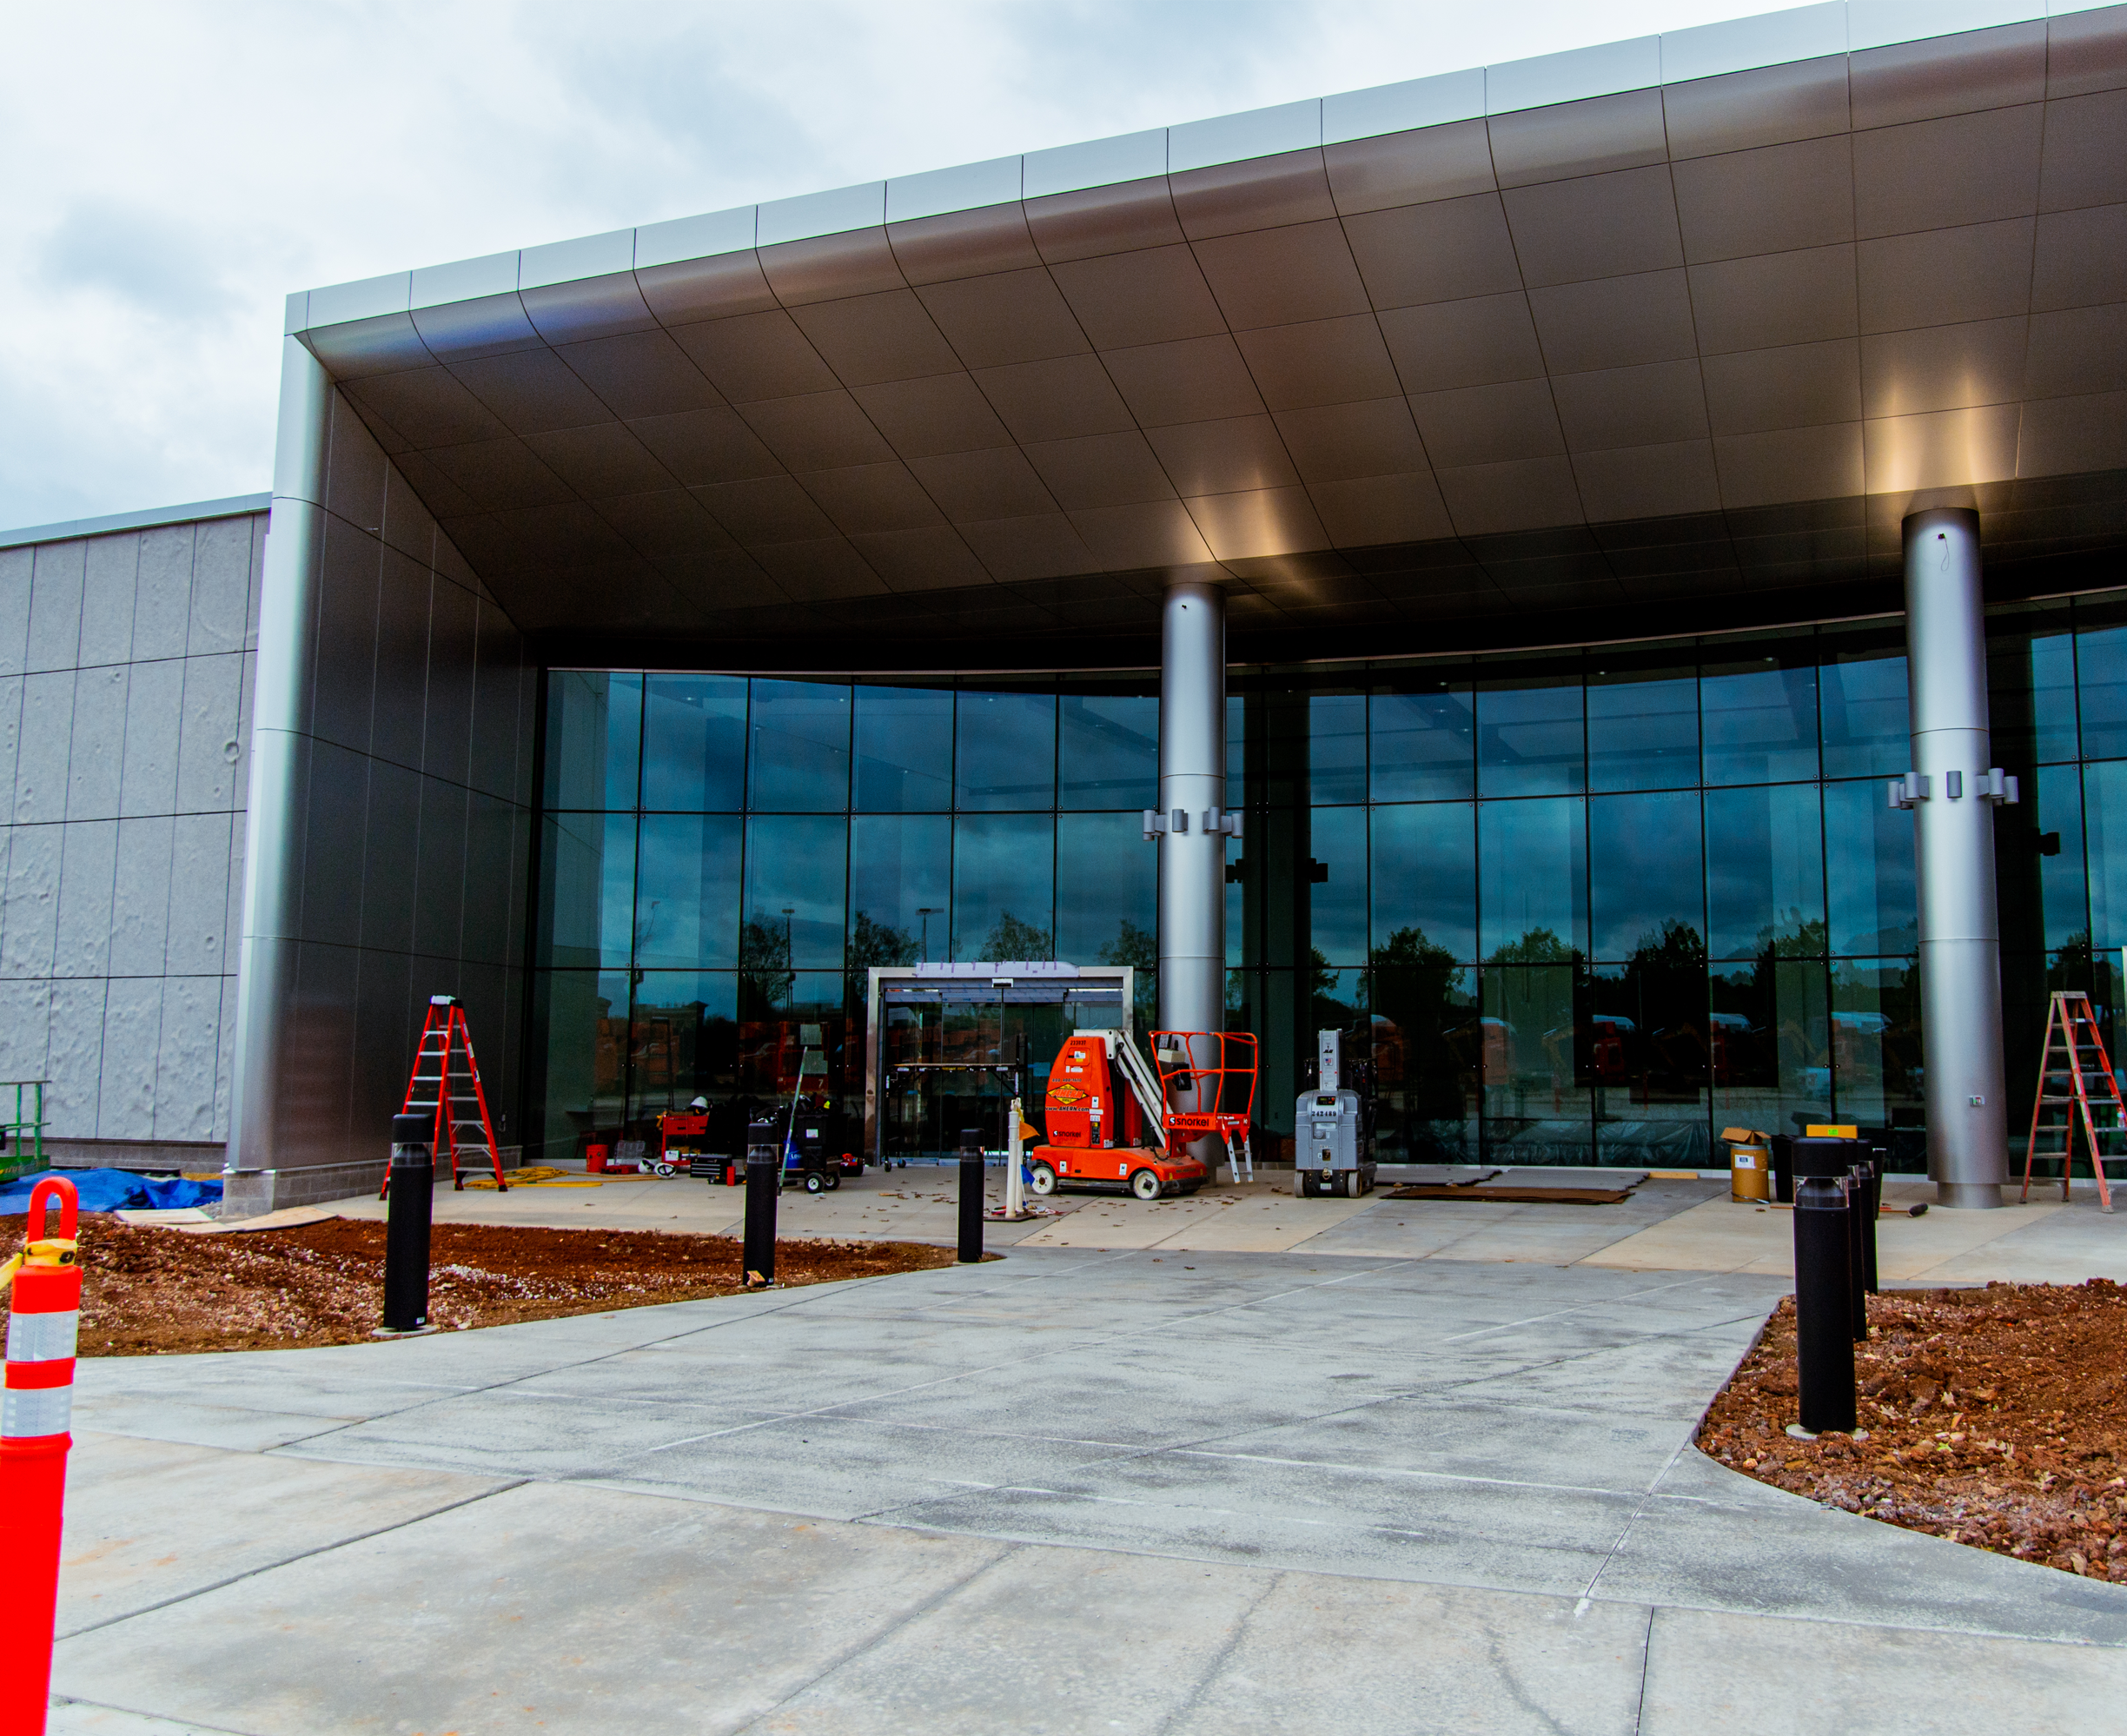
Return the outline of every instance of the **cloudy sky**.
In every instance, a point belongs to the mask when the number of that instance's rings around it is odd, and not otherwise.
[[[286,292],[555,239],[1762,11],[1766,0],[1520,0],[1493,6],[1440,0],[78,0],[76,4],[9,7],[0,103],[0,527],[263,491],[269,480],[280,322]]]

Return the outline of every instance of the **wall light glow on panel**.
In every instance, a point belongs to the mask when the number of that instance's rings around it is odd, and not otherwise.
[[[1022,159],[1015,156],[892,179],[886,183],[885,217],[891,223],[1018,201],[1022,195]]]
[[[1309,100],[1182,124],[1168,129],[1168,169],[1172,173],[1317,147],[1322,143],[1322,100]]]
[[[1426,128],[1481,116],[1485,113],[1485,75],[1482,69],[1474,69],[1324,97],[1322,103],[1322,142],[1329,144]]]
[[[411,273],[403,271],[377,277],[315,288],[309,291],[306,330],[409,310]]]
[[[1660,38],[1661,80],[1665,83],[1677,83],[1847,52],[1847,6],[1845,0],[1829,0],[1825,3],[1663,33]]]
[[[1156,129],[1029,153],[1023,157],[1024,196],[1029,199],[1161,176],[1169,171],[1168,130]]]
[[[749,206],[640,226],[634,232],[635,248],[633,263],[639,269],[678,262],[747,250],[756,246],[757,207]]]
[[[1875,420],[1864,424],[1867,489],[1871,494],[1899,494],[1927,489],[1966,487],[2009,480],[2016,474],[2019,405],[1994,406]]]
[[[532,288],[628,271],[634,262],[634,230],[621,229],[527,248],[521,252],[518,288]]]
[[[520,253],[513,251],[417,269],[411,274],[411,306],[416,308],[435,307],[517,290]]]
[[[1488,113],[1499,114],[1656,86],[1662,81],[1660,38],[1653,36],[1493,66],[1486,68]]]
[[[880,226],[885,222],[885,182],[876,182],[763,203],[757,208],[758,245],[764,246]]]

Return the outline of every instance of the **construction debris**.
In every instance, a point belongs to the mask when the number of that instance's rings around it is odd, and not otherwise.
[[[1753,1349],[1706,1415],[1696,1441],[1709,1456],[1759,1480],[1832,1507],[2092,1578],[2127,1583],[2127,1378],[2119,1348],[2127,1336],[2127,1289],[2103,1278],[2077,1286],[1991,1283],[1983,1288],[1885,1293],[1869,1299],[1870,1340],[1855,1347],[1860,1398],[1856,1433],[1798,1439],[1786,1432],[1797,1415],[1793,1299],[1784,1300]]]

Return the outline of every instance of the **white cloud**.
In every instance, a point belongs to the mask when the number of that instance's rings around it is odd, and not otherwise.
[[[262,490],[269,479],[281,316],[288,291],[586,233],[1746,14],[1757,7],[1709,0],[1629,0],[1602,9],[1534,0],[1510,10],[1385,0],[1123,3],[1123,0],[789,0],[694,6],[636,0],[588,6],[556,0],[112,0],[103,5],[13,9],[0,79],[0,216],[9,239],[0,269],[0,525],[18,525]]]

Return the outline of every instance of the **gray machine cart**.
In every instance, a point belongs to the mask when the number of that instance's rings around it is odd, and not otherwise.
[[[1294,1193],[1299,1197],[1341,1195],[1356,1200],[1375,1187],[1376,1167],[1372,1139],[1365,1126],[1364,1105],[1359,1093],[1341,1085],[1341,1035],[1334,1030],[1318,1032],[1318,1089],[1301,1094],[1295,1103],[1295,1175]]]

